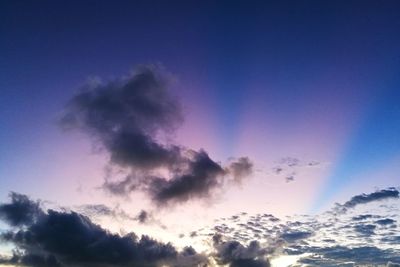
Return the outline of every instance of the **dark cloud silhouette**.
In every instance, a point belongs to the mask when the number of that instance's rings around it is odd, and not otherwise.
[[[174,144],[171,137],[183,120],[183,114],[181,105],[177,98],[172,95],[169,89],[171,82],[170,76],[162,67],[153,65],[140,66],[128,77],[102,84],[101,83],[89,85],[71,99],[60,121],[63,128],[70,129],[78,129],[90,135],[97,144],[106,149],[110,156],[110,163],[131,171],[123,180],[113,181],[108,177],[102,187],[112,194],[125,196],[135,190],[141,190],[150,194],[151,198],[159,205],[186,201],[193,198],[209,197],[213,189],[223,185],[224,176],[229,174],[234,181],[240,181],[245,177],[251,174],[253,165],[247,157],[239,158],[237,162],[233,162],[226,168],[211,159],[204,150],[195,151],[180,145]]]
[[[204,257],[196,253],[192,248],[180,253],[170,244],[161,243],[146,236],[138,238],[133,232],[122,236],[108,232],[94,223],[87,217],[75,212],[63,212],[51,210],[45,212],[41,210],[41,216],[36,219],[32,217],[26,219],[23,227],[9,220],[5,220],[13,229],[1,234],[1,241],[12,243],[21,253],[16,253],[7,262],[20,265],[36,267],[47,266],[55,266],[59,264],[63,266],[105,266],[109,267],[118,266],[158,266],[162,264],[170,264],[176,266],[181,266],[182,262],[190,263],[194,266],[202,262]],[[36,204],[24,195],[17,195],[18,199],[23,198],[25,206],[30,207]],[[13,206],[21,205],[21,202],[6,204],[11,208],[3,212],[13,214]]]
[[[8,265],[16,266],[16,265],[20,266],[45,267],[58,267],[62,266],[57,260],[54,256],[48,256],[33,254],[24,254],[20,252],[16,251],[14,251],[13,256],[9,259],[5,258],[2,260],[0,260],[0,263]]]
[[[198,152],[195,152],[193,158],[190,162],[188,168],[184,174],[176,176],[169,180],[157,177],[152,179],[148,188],[148,190],[154,201],[161,205],[175,201],[183,202],[196,197],[209,197],[212,189],[217,187],[222,183],[221,179],[226,173],[219,164],[210,159],[205,151]]]
[[[32,224],[36,219],[42,215],[42,211],[40,207],[40,201],[35,202],[31,201],[26,195],[19,194],[14,192],[10,192],[9,196],[11,200],[11,203],[5,203],[0,205],[0,218],[9,224],[13,226],[17,226],[28,225]]]
[[[147,211],[143,210],[141,210],[137,216],[136,218],[139,222],[143,224],[148,222],[151,216]]]
[[[399,198],[399,192],[397,189],[393,188],[387,188],[389,189],[385,189],[368,194],[365,194],[357,195],[353,197],[342,205],[346,208],[352,208],[360,204],[365,204],[370,202],[393,198]]]
[[[214,258],[216,259],[217,263],[222,265],[229,264],[230,267],[243,267],[247,266],[252,267],[252,266],[257,267],[269,267],[270,265],[269,260],[264,258],[267,253],[267,250],[263,249],[260,245],[258,241],[251,241],[248,246],[243,246],[240,242],[236,241],[223,241],[223,237],[220,233],[213,236],[214,247],[216,251],[214,254]]]
[[[358,195],[354,196],[349,200],[343,204],[336,204],[332,211],[335,213],[346,213],[348,209],[354,208],[355,207],[359,205],[371,203],[372,202],[385,200],[392,199],[398,199],[399,197],[399,192],[396,188],[392,187],[388,187],[390,188],[380,190],[369,194],[365,194],[365,193]],[[365,218],[361,217],[357,218],[354,219],[365,219],[366,217]]]
[[[111,162],[124,166],[133,167],[141,169],[150,169],[158,167],[175,165],[181,149],[171,146],[165,146],[156,141],[159,135],[171,133],[182,122],[183,118],[180,103],[168,92],[168,77],[160,67],[154,66],[141,66],[132,75],[127,78],[113,81],[105,84],[92,84],[73,97],[67,105],[66,112],[60,121],[64,128],[77,128],[89,133],[107,149],[110,154]]]

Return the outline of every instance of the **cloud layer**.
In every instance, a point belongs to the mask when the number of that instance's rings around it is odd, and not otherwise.
[[[205,258],[197,253],[191,248],[186,248],[179,253],[171,243],[165,244],[154,240],[147,236],[137,237],[133,232],[122,236],[111,233],[91,221],[88,217],[72,211],[68,212],[50,210],[44,211],[38,207],[36,202],[32,201],[27,196],[12,193],[10,203],[0,205],[0,215],[9,225],[11,230],[1,233],[1,241],[13,244],[16,248],[12,257],[7,259],[0,259],[5,263],[24,266],[40,267],[45,266],[53,267],[60,266],[105,266],[109,267],[126,266],[159,266],[166,264],[177,266],[194,266],[206,262]],[[30,210],[35,207],[34,212],[28,217],[16,220],[16,215],[21,209]]]
[[[337,206],[325,213],[313,216],[307,215],[300,215],[289,217],[285,219],[279,219],[270,214],[262,214],[250,215],[244,212],[227,218],[222,218],[212,227],[199,229],[193,237],[194,242],[198,239],[206,240],[212,235],[214,236],[215,258],[222,264],[231,264],[237,259],[250,259],[254,261],[262,261],[266,264],[270,261],[273,267],[274,259],[284,256],[293,257],[292,266],[350,266],[365,265],[396,266],[400,261],[400,235],[399,231],[400,213],[400,204],[398,200],[398,190],[393,187],[366,194],[357,195],[339,206],[348,206],[346,212],[337,212]],[[269,266],[258,262],[256,266]]]
[[[400,207],[397,195],[399,191],[393,187],[368,194],[356,195],[343,205],[361,197],[369,199],[347,209],[345,213],[336,213],[336,206],[330,211],[314,216],[300,215],[289,217],[285,220],[277,218],[270,214],[262,214],[250,215],[244,212],[227,218],[221,218],[212,228],[204,227],[189,234],[193,244],[200,240],[209,244],[208,251],[200,255],[191,246],[179,251],[170,243],[161,243],[147,236],[139,237],[133,233],[122,235],[111,233],[100,226],[92,222],[90,218],[75,211],[67,211],[43,210],[41,202],[32,200],[27,196],[16,193],[10,193],[10,202],[0,204],[0,219],[9,226],[9,230],[3,230],[0,234],[0,241],[12,244],[15,248],[12,257],[0,257],[0,263],[31,267],[60,266],[68,267],[93,266],[117,267],[134,266],[180,266],[184,267],[226,265],[230,267],[270,267],[274,259],[283,256],[295,257],[294,266],[353,266],[359,264],[365,264],[395,266],[400,262],[400,237],[398,226],[400,219]],[[102,205],[87,205],[80,208],[89,214],[116,217],[126,216],[145,224],[150,215],[143,211],[136,217],[132,217],[117,209],[112,209]],[[21,216],[23,210],[27,216]]]

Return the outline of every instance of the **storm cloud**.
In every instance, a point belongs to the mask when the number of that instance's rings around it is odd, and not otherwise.
[[[11,200],[11,203],[5,203],[0,205],[0,219],[13,226],[17,226],[30,225],[43,214],[42,210],[41,210],[39,201],[35,202],[31,201],[26,195],[19,194],[14,192],[10,192],[9,196]]]
[[[173,142],[172,137],[175,131],[183,121],[183,112],[181,103],[171,92],[171,76],[162,67],[154,65],[140,66],[129,76],[106,83],[92,83],[84,88],[70,100],[60,121],[63,129],[78,129],[86,133],[93,139],[94,143],[108,152],[111,166],[123,167],[128,173],[125,177],[116,181],[107,177],[103,187],[107,191],[112,194],[125,196],[133,191],[138,190],[148,193],[152,200],[159,205],[186,201],[195,198],[209,197],[213,190],[224,185],[224,179],[229,176],[233,181],[239,182],[252,173],[252,163],[248,158],[243,157],[225,167],[210,158],[205,150],[196,151]]]
[[[3,262],[17,265],[37,267],[52,266],[105,266],[109,267],[124,266],[160,266],[165,263],[175,266],[195,266],[205,261],[205,257],[197,253],[191,248],[187,248],[182,252],[178,252],[173,245],[159,242],[145,235],[140,238],[133,233],[121,235],[111,233],[91,221],[88,217],[72,211],[68,212],[50,210],[44,211],[40,209],[40,216],[36,218],[32,216],[24,220],[24,226],[11,220],[5,219],[12,229],[2,233],[0,237],[2,241],[13,244],[17,249],[12,257],[8,259],[2,259]],[[3,218],[8,218],[14,214],[14,210],[23,206],[28,209],[37,203],[30,200],[27,196],[14,193],[12,197],[12,202],[8,204],[3,204],[2,207],[6,205],[10,208],[3,212]],[[15,199],[24,199],[23,204]]]

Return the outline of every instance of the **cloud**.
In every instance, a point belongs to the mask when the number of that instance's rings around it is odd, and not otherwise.
[[[139,214],[136,216],[138,217],[136,217],[139,222],[143,224],[148,222],[149,218],[149,216],[150,216],[148,212],[144,210],[141,210]]]
[[[136,219],[132,217],[128,214],[128,213],[121,209],[118,205],[112,208],[103,204],[87,204],[89,205],[84,205],[78,206],[78,211],[82,214],[86,215],[90,218],[94,218],[103,216],[107,217],[111,217],[115,219],[134,220]]]
[[[8,220],[4,220],[11,225],[12,230],[2,233],[0,238],[4,242],[8,242],[16,246],[18,253],[14,253],[13,257],[7,260],[10,263],[25,266],[39,267],[44,266],[55,266],[59,264],[66,267],[100,266],[114,267],[121,266],[159,266],[163,264],[170,264],[176,266],[181,266],[182,262],[190,262],[194,265],[204,260],[203,256],[198,254],[192,249],[186,249],[182,252],[178,252],[172,244],[159,242],[145,235],[140,238],[133,233],[121,235],[111,233],[94,223],[87,217],[79,213],[49,210],[45,212],[41,210],[41,216],[35,220],[31,218],[23,227]],[[36,202],[32,201],[26,196],[13,193],[19,199],[24,199],[24,204],[27,208],[35,205]],[[11,207],[22,205],[20,202],[12,202],[7,206]],[[14,209],[10,208],[3,214],[13,214]]]
[[[299,158],[291,157],[283,157],[277,161],[275,166],[271,169],[274,175],[285,177],[284,178],[287,184],[296,180],[297,176],[308,169],[319,169],[323,167],[326,163],[321,162],[313,160],[314,161],[308,161],[300,160]]]
[[[312,234],[311,232],[297,231],[289,231],[291,232],[286,232],[282,234],[281,233],[281,238],[285,240],[287,242],[293,242],[310,237]]]
[[[196,151],[173,142],[172,137],[175,131],[183,121],[182,104],[170,93],[171,77],[162,67],[154,65],[146,65],[138,68],[129,76],[106,83],[95,83],[87,86],[70,100],[60,121],[62,127],[66,129],[78,129],[88,134],[93,140],[97,144],[108,152],[111,166],[123,167],[128,173],[123,179],[115,181],[107,177],[103,185],[104,189],[112,194],[124,196],[136,190],[146,192],[157,205],[184,202],[194,198],[200,198],[209,197],[213,190],[224,185],[225,176],[230,175],[234,181],[241,181],[252,172],[252,164],[248,158],[242,157],[225,168],[210,158],[204,150]]]
[[[239,158],[235,161],[231,162],[229,166],[228,167],[228,172],[230,172],[233,177],[234,181],[239,184],[241,184],[243,179],[244,179],[252,175],[253,171],[253,164],[248,157],[243,157]]]
[[[229,264],[230,267],[246,267],[244,266],[253,267],[269,267],[270,265],[268,259],[264,259],[265,254],[266,256],[267,251],[261,247],[258,241],[251,241],[248,246],[243,246],[240,242],[236,241],[227,241],[223,242],[221,239],[221,235],[217,235],[213,236],[214,244],[215,251],[214,256],[218,264]]]
[[[347,263],[351,262],[359,264],[366,264],[382,265],[386,264],[391,260],[397,261],[400,260],[399,254],[395,251],[391,249],[380,249],[376,247],[372,246],[351,247],[341,246],[332,246],[334,247],[317,248],[317,247],[309,249],[310,252],[315,253],[314,255],[302,258],[299,262],[304,263],[311,264],[311,266],[342,266]],[[354,267],[354,264],[350,265]]]
[[[375,223],[379,224],[380,225],[392,225],[396,223],[396,221],[392,219],[388,218],[384,219],[381,219],[376,221]]]
[[[397,223],[400,219],[398,198],[387,198],[388,202],[384,205],[377,205],[372,201],[353,207],[345,213],[328,212],[314,215],[296,215],[280,219],[268,214],[255,214],[239,213],[233,216],[219,219],[215,225],[197,230],[194,240],[203,238],[208,241],[211,233],[217,233],[214,237],[214,247],[216,251],[216,257],[220,263],[224,262],[229,265],[234,261],[230,255],[239,255],[243,251],[249,251],[246,245],[255,240],[259,241],[260,251],[266,251],[261,258],[268,257],[273,263],[274,257],[278,258],[283,255],[294,256],[297,260],[296,266],[307,264],[307,266],[353,266],[358,264],[385,265],[390,261],[395,262],[400,262],[400,237]],[[373,194],[361,194],[369,196]],[[389,188],[385,190],[393,190]],[[364,213],[367,209],[368,213]],[[255,257],[251,259],[259,259]]]
[[[359,224],[354,226],[354,230],[360,234],[368,236],[374,235],[375,234],[374,230],[376,229],[376,225],[370,224]]]
[[[43,214],[40,205],[39,201],[35,202],[31,201],[26,195],[19,194],[14,192],[10,192],[9,196],[11,200],[11,203],[5,203],[0,205],[0,218],[9,224],[13,226],[19,226],[28,225],[32,224],[35,220]]]
[[[226,173],[221,166],[209,158],[209,157],[205,151],[201,151],[199,152],[195,152],[193,157],[190,162],[186,172],[181,175],[176,176],[169,180],[157,177],[153,178],[148,189],[152,199],[160,205],[164,205],[173,201],[183,202],[195,197],[209,197],[212,189],[217,187],[223,182],[219,179]]]
[[[374,201],[378,201],[391,198],[399,198],[399,192],[397,189],[393,188],[387,188],[389,189],[385,189],[368,194],[365,194],[357,195],[353,197],[342,205],[347,208],[352,208],[356,206],[356,205],[368,203]]]
[[[298,264],[306,264],[310,266],[352,266],[356,264],[387,265],[385,264],[400,262],[400,237],[397,223],[400,219],[397,198],[391,198],[387,205],[371,205],[374,201],[365,203],[365,207],[357,205],[345,213],[336,213],[328,212],[314,216],[298,215],[279,219],[270,214],[255,214],[241,213],[218,220],[218,224],[209,228],[205,227],[185,234],[195,245],[199,242],[211,244],[206,254],[198,254],[191,246],[179,251],[171,244],[159,242],[147,236],[138,237],[133,233],[122,235],[110,233],[80,213],[49,210],[45,211],[40,206],[38,201],[33,201],[26,196],[14,193],[10,195],[10,203],[0,204],[0,207],[8,207],[2,214],[2,220],[10,226],[10,230],[3,231],[0,238],[4,242],[9,242],[15,246],[14,254],[11,258],[0,257],[0,263],[5,264],[36,267],[54,266],[75,267],[97,267],[158,266],[165,265],[177,267],[202,266],[214,260],[218,264],[233,267],[270,266],[269,260],[282,255],[296,255]],[[85,205],[86,209],[102,216],[113,216],[117,210],[101,205]],[[27,216],[21,224],[10,219],[17,209],[32,210],[28,207],[36,207],[33,216]],[[150,214],[145,211],[132,219],[148,221]],[[363,213],[367,209],[367,214]]]
[[[363,194],[358,195],[354,196],[348,201],[343,204],[336,204],[336,207],[334,208],[335,212],[344,213],[350,208],[353,208],[357,206],[362,204],[366,204],[372,202],[380,201],[390,199],[398,199],[399,197],[399,192],[396,188],[392,187],[389,188],[385,189],[384,189],[368,194],[363,193]]]
[[[133,167],[141,169],[151,169],[163,166],[173,167],[179,157],[180,148],[161,144],[156,140],[159,135],[170,133],[180,125],[183,120],[181,104],[168,92],[169,77],[159,66],[142,66],[128,77],[102,84],[93,84],[89,85],[71,99],[66,108],[66,112],[61,119],[61,125],[65,128],[78,128],[90,134],[105,147],[110,154],[111,162],[122,166]]]

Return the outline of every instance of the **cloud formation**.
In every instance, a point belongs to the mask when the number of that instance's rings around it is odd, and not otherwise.
[[[259,242],[254,240],[250,242],[248,246],[243,246],[240,242],[236,241],[222,241],[222,236],[218,234],[213,237],[215,251],[214,256],[218,264],[224,265],[229,264],[230,267],[269,267],[270,265],[268,259],[263,258],[268,252],[260,246]]]
[[[91,221],[88,217],[72,211],[68,212],[49,210],[45,211],[40,210],[39,215],[25,218],[23,226],[19,221],[8,220],[16,213],[14,211],[23,207],[28,210],[37,204],[26,196],[13,193],[10,203],[0,205],[9,209],[2,209],[3,218],[10,225],[11,230],[2,233],[0,237],[3,242],[9,242],[18,248],[10,259],[2,259],[3,262],[17,265],[34,267],[55,266],[75,267],[82,266],[105,266],[109,267],[126,266],[160,266],[165,263],[175,266],[195,266],[205,261],[204,256],[197,254],[192,248],[187,248],[182,252],[178,252],[172,244],[161,243],[147,236],[137,237],[133,232],[122,236],[111,233]]]
[[[362,194],[354,196],[343,204],[336,204],[335,211],[335,212],[339,212],[343,213],[347,212],[348,209],[354,208],[359,205],[363,204],[367,204],[371,202],[373,202],[391,199],[398,199],[399,197],[399,192],[396,188],[392,187],[389,188],[380,190],[369,194]]]
[[[284,219],[279,219],[270,214],[258,214],[252,215],[245,213],[241,213],[225,218],[218,219],[217,224],[209,228],[197,229],[195,238],[207,240],[212,232],[214,236],[215,257],[220,263],[231,264],[237,258],[245,259],[249,258],[256,260],[267,258],[272,262],[283,255],[293,257],[292,266],[355,266],[359,264],[390,266],[389,262],[396,264],[400,262],[400,238],[398,224],[400,217],[400,205],[393,188],[388,188],[377,194],[372,193],[356,195],[345,203],[358,198],[357,196],[367,196],[370,201],[363,203],[365,205],[356,205],[345,213],[327,212],[313,216],[309,215],[299,215],[288,217]],[[253,240],[258,242],[259,249],[250,249]],[[388,197],[386,203],[375,203],[382,200],[382,194]],[[261,254],[249,253],[260,250]],[[246,255],[246,257],[236,257],[239,255]],[[263,255],[258,258],[253,255]]]
[[[324,164],[322,162],[316,161],[308,161],[300,160],[299,158],[291,157],[284,157],[277,161],[275,166],[271,169],[273,174],[283,177],[287,184],[288,183],[292,182],[297,180],[298,175],[302,173],[305,169],[316,168],[322,168]]]
[[[35,202],[31,201],[26,195],[22,195],[14,192],[10,192],[9,196],[11,200],[11,203],[5,203],[0,205],[0,219],[4,220],[7,223],[13,226],[25,226],[29,225],[39,217],[44,214],[41,209],[39,201]]]
[[[207,152],[203,150],[197,151],[172,142],[172,135],[183,121],[182,106],[176,97],[172,95],[169,89],[171,82],[170,75],[159,66],[149,65],[139,67],[129,76],[103,84],[99,83],[89,85],[70,100],[60,121],[63,128],[68,129],[79,129],[92,137],[93,141],[109,153],[111,165],[123,168],[129,172],[123,179],[116,181],[107,178],[103,186],[108,192],[117,195],[126,195],[135,190],[140,190],[149,194],[152,200],[159,205],[182,202],[195,198],[209,197],[213,190],[223,185],[226,176],[230,176],[235,181],[239,182],[252,173],[252,164],[248,158],[240,158],[225,168],[210,158]]]
[[[279,219],[270,214],[261,214],[251,215],[244,212],[225,218],[220,219],[210,228],[204,227],[188,234],[193,243],[202,239],[203,244],[212,241],[207,254],[198,254],[191,246],[179,251],[170,243],[161,243],[147,236],[138,237],[133,233],[122,235],[110,233],[80,213],[50,210],[44,211],[39,201],[33,201],[26,196],[11,192],[9,203],[0,204],[1,219],[9,225],[9,230],[3,231],[0,235],[1,242],[8,242],[16,246],[12,257],[0,257],[0,263],[20,266],[39,267],[51,266],[78,267],[105,267],[152,266],[156,267],[164,265],[178,267],[206,266],[213,262],[231,267],[269,267],[276,256],[295,256],[297,264],[311,266],[343,266],[361,264],[396,266],[400,261],[400,237],[398,227],[400,209],[397,197],[389,197],[387,203],[376,205],[375,200],[382,200],[381,194],[363,194],[354,196],[347,203],[361,196],[369,196],[368,199],[376,199],[353,207],[345,213],[328,212],[314,216],[300,215]],[[112,209],[102,205],[85,205],[81,209],[103,216],[116,216],[117,209]],[[134,220],[142,220],[145,224],[151,215],[143,210]],[[385,196],[392,196],[393,187],[376,192],[383,192]],[[29,216],[16,216],[21,210],[28,211]]]
[[[347,208],[352,208],[360,204],[365,204],[370,202],[393,198],[399,198],[399,191],[396,189],[392,187],[392,188],[385,189],[368,194],[365,194],[357,195],[353,197],[342,205]]]
[[[241,157],[236,160],[237,161],[232,161],[228,167],[228,172],[230,172],[233,177],[235,183],[241,184],[243,179],[244,179],[252,175],[253,171],[253,164],[248,157]]]

